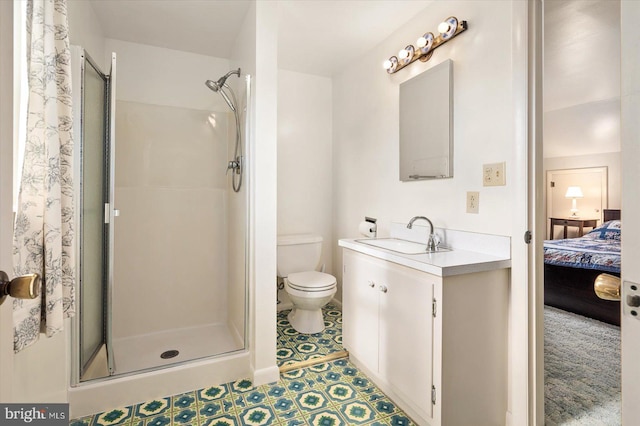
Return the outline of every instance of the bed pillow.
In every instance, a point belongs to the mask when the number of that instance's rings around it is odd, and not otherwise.
[[[612,220],[605,223],[586,234],[589,238],[611,240],[621,240],[621,220]]]

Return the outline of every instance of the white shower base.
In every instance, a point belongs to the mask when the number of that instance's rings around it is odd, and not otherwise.
[[[118,339],[113,339],[113,351],[116,374],[123,374],[181,362],[193,360],[243,349],[243,344],[241,339],[233,329],[224,323],[219,323],[161,332]],[[163,359],[160,356],[163,352],[176,349],[180,353],[173,358]]]

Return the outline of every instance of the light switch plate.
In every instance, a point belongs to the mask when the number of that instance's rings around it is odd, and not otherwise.
[[[466,209],[467,213],[471,213],[478,214],[479,212],[479,192],[473,192],[469,191],[468,193],[467,191],[467,201],[466,203],[467,207]]]
[[[483,186],[502,186],[506,185],[506,177],[505,172],[506,166],[504,161],[500,163],[484,164],[483,167]]]

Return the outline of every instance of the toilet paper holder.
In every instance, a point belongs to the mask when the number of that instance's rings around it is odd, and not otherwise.
[[[359,227],[359,231],[365,236],[371,238],[376,238],[377,234],[377,219],[369,217],[365,217],[365,221],[361,223]]]

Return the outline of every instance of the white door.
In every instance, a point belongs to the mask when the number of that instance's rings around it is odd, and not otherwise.
[[[640,18],[640,2],[633,0],[622,0],[621,5],[621,55],[622,59],[621,74],[621,128],[622,150],[622,220],[625,236],[622,241],[622,279],[623,283],[622,304],[626,306],[626,299],[630,292],[630,283],[640,284],[640,220],[640,192],[638,188],[640,181],[640,138],[640,86],[639,82],[640,58],[637,47],[640,42],[640,27],[636,24]],[[640,319],[630,314],[631,309],[624,307],[622,319],[622,424],[627,425],[639,425],[640,419],[636,408],[640,406],[640,335]]]
[[[13,29],[13,2],[1,1],[0,6],[0,270],[4,270],[11,278],[13,273],[11,258],[12,232],[12,195],[13,169],[12,165],[13,157],[12,150],[13,132],[13,86],[12,75],[13,71],[12,48],[13,39],[12,35]],[[12,306],[11,299],[7,299],[0,307],[0,378],[0,402],[12,402],[11,386],[13,379],[13,348],[12,325]]]

